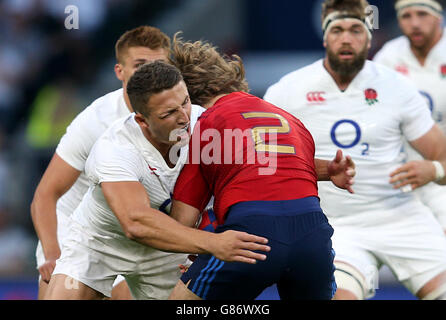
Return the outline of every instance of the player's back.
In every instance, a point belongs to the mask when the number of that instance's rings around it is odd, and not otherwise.
[[[317,196],[317,177],[314,165],[314,142],[310,133],[298,119],[285,111],[265,101],[247,93],[237,92],[228,95],[218,100],[216,104],[204,113],[200,119],[200,153],[203,173],[216,199],[214,206],[218,217],[222,218],[222,214],[231,205],[240,201],[269,200],[287,200],[296,199],[312,196]],[[197,155],[191,147],[191,161],[197,160]],[[194,131],[193,143],[197,136]]]

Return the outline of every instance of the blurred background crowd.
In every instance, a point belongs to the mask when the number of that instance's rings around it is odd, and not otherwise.
[[[29,208],[34,191],[62,135],[72,119],[95,99],[122,86],[114,75],[114,44],[122,33],[137,26],[146,24],[157,27],[170,36],[181,29],[186,40],[209,40],[227,54],[236,53],[244,60],[252,93],[262,97],[267,87],[289,72],[323,57],[320,15],[321,0],[151,0],[0,0],[0,299],[33,299],[38,277],[34,254],[37,241],[30,217]],[[379,10],[378,23],[379,29],[375,30],[371,55],[386,41],[400,35],[391,0],[370,0]],[[68,14],[64,8],[73,4],[79,11],[79,29],[67,29],[65,23]],[[20,283],[24,289],[19,291]]]

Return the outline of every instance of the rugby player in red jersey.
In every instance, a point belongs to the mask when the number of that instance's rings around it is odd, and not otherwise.
[[[241,59],[236,56],[232,59],[221,56],[211,44],[199,42],[184,42],[175,36],[173,54],[174,64],[181,70],[193,103],[200,104],[208,110],[202,114],[190,140],[188,161],[178,179],[175,187],[171,215],[185,225],[193,226],[213,195],[213,207],[218,225],[215,231],[240,230],[268,238],[271,249],[266,260],[249,265],[241,263],[226,263],[210,255],[199,255],[191,266],[184,274],[171,294],[170,299],[254,299],[267,287],[276,283],[281,299],[331,299],[336,289],[333,264],[334,254],[331,243],[332,229],[320,207],[317,188],[317,180],[330,180],[338,186],[352,192],[354,163],[339,150],[334,161],[314,160],[315,145],[312,136],[298,119],[281,109],[261,99],[249,94]]]

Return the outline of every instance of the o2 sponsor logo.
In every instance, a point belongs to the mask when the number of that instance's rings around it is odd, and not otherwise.
[[[330,133],[333,143],[338,147],[342,149],[347,149],[352,148],[356,146],[360,143],[362,135],[362,130],[358,123],[352,120],[348,119],[343,119],[336,122],[333,126]],[[342,143],[338,140],[336,132],[341,125],[349,125],[353,127],[355,131],[355,136],[352,142],[348,143]],[[369,143],[361,143],[362,149],[361,155],[367,156],[369,155],[370,145]]]

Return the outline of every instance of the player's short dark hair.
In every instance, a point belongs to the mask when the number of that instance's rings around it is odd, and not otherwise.
[[[123,57],[127,52],[130,47],[146,47],[153,50],[158,49],[164,49],[168,52],[170,52],[171,44],[171,39],[159,29],[155,27],[149,26],[141,26],[125,32],[117,41],[115,47],[115,51],[116,59],[118,63],[123,63]]]
[[[184,80],[179,70],[174,66],[161,61],[156,61],[151,63],[145,64],[138,68],[131,77],[127,85],[127,93],[134,111],[148,117],[150,114],[149,99],[153,95],[172,88],[182,81]]]
[[[364,20],[367,14],[366,9],[369,5],[368,0],[325,0],[322,5],[322,21],[324,21],[327,16],[334,11],[345,11],[350,13],[352,17],[359,18],[357,19]]]

